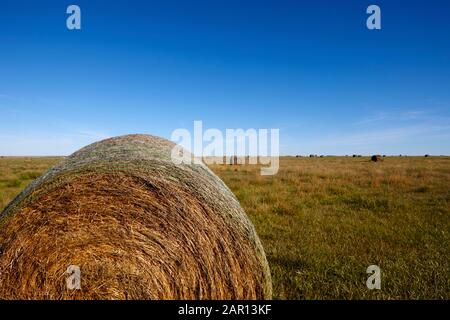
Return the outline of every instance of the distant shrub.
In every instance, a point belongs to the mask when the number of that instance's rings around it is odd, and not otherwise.
[[[6,186],[12,188],[19,187],[21,184],[21,180],[17,179],[12,179],[14,180],[9,180],[6,184]]]
[[[419,193],[424,193],[428,191],[429,189],[429,187],[425,186],[421,186],[416,188],[415,187],[414,192]]]
[[[19,176],[21,180],[33,180],[39,177],[41,174],[40,172],[32,171],[28,171],[30,172],[25,172],[23,173]]]

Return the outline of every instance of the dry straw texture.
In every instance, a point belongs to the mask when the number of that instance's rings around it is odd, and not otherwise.
[[[263,249],[252,225],[235,197],[220,179],[204,165],[175,165],[170,158],[173,143],[160,138],[144,135],[128,135],[95,143],[80,150],[64,160],[35,181],[12,201],[0,215],[0,298],[7,299],[269,299],[272,293],[270,273]],[[66,271],[69,265],[79,265],[81,270],[81,290],[71,290],[66,287]]]

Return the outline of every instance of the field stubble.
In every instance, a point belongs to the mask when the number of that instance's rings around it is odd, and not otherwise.
[[[261,176],[258,165],[210,165],[211,169],[230,187],[253,222],[267,254],[272,274],[275,299],[450,299],[450,166],[450,157],[386,157],[383,162],[373,163],[367,158],[334,157],[314,158],[281,157],[279,174],[272,176]],[[61,158],[23,158],[1,157],[0,162],[0,211],[26,186]],[[368,290],[365,284],[367,279],[366,268],[373,264],[380,266],[382,274],[381,290]]]

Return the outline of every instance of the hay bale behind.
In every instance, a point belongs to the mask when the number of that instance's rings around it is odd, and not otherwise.
[[[85,147],[64,160],[35,181],[13,200],[0,215],[0,298],[6,299],[271,299],[271,282],[270,273],[264,252],[253,226],[235,197],[222,181],[204,165],[175,165],[170,158],[173,143],[157,137],[142,135],[130,135],[105,140]],[[66,287],[65,272],[70,265],[78,265],[81,271],[81,290],[71,290]]]
[[[371,157],[371,161],[375,162],[379,162],[384,160],[383,159],[381,155],[372,155]]]

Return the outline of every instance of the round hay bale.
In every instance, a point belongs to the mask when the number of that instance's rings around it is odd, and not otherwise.
[[[383,157],[382,159],[381,155],[375,155],[371,156],[371,161],[376,162],[383,161]]]
[[[270,272],[263,248],[253,226],[234,195],[219,178],[203,164],[175,164],[170,160],[173,143],[158,137],[143,135],[130,135],[109,139],[89,145],[65,159],[36,180],[12,201],[0,216],[0,299],[270,299],[272,292]],[[78,266],[81,273],[80,288],[67,287],[67,271],[70,266]]]

